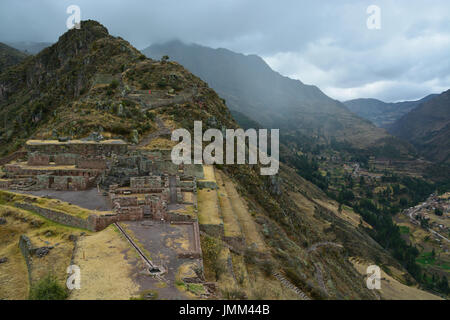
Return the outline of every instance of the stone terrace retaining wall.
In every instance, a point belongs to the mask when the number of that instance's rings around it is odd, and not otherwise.
[[[25,203],[15,203],[15,206],[22,209],[32,211],[37,213],[48,219],[64,225],[87,230],[94,232],[103,230],[111,224],[122,221],[134,221],[143,219],[143,210],[125,210],[119,214],[91,215],[86,219],[81,218],[70,215],[63,212],[41,207],[33,204]]]
[[[24,258],[26,263],[27,267],[29,281],[30,287],[32,282],[31,276],[32,270],[32,259],[33,247],[30,239],[25,235],[21,235],[19,241],[19,247]]]
[[[85,229],[92,231],[96,231],[92,227],[89,219],[84,219],[67,214],[63,212],[41,207],[33,204],[20,202],[16,202],[15,205],[17,207],[26,210],[33,211],[46,218],[61,224],[78,228]]]

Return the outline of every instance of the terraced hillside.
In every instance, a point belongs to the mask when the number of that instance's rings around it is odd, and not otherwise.
[[[215,298],[348,299],[378,299],[377,295],[367,289],[364,280],[348,258],[354,257],[378,264],[386,270],[393,268],[400,271],[396,277],[404,283],[415,284],[404,268],[366,234],[363,223],[358,223],[351,210],[341,214],[337,203],[331,200],[318,188],[298,175],[294,169],[282,164],[279,175],[271,177],[261,176],[259,166],[234,165],[207,167],[203,189],[198,190],[198,208],[189,214],[197,214],[199,219],[205,278],[214,286]],[[169,133],[173,128],[186,128],[192,132],[194,119],[203,121],[203,128],[238,128],[223,100],[205,83],[175,62],[150,60],[124,40],[109,35],[105,27],[94,21],[83,21],[80,30],[72,30],[62,35],[57,43],[0,75],[0,119],[5,119],[6,126],[0,128],[1,145],[4,156],[21,148],[26,138],[43,139],[51,137],[84,138],[96,131],[106,137],[126,139],[137,148],[154,148],[156,143],[170,148]],[[126,251],[124,243],[116,240],[108,229],[80,242],[85,251],[78,252],[75,257],[88,268],[103,268],[108,261],[118,266],[113,274],[122,274],[130,280],[121,281],[117,297],[110,283],[101,281],[110,294],[98,297],[124,298],[135,291],[135,279],[140,273],[133,267],[132,252]],[[198,287],[174,283],[198,297],[203,294]],[[114,250],[114,257],[109,261],[104,252],[109,249]],[[94,296],[99,293],[89,289],[81,298]],[[180,273],[190,273],[193,268],[183,267]],[[97,248],[91,244],[96,239],[101,242]],[[155,299],[155,291],[145,295]],[[105,277],[105,270],[94,277]],[[152,287],[164,284],[153,283]]]

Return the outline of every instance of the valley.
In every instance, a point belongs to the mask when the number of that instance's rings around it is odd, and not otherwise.
[[[395,137],[348,110],[341,102],[331,99],[315,87],[284,77],[270,69],[261,58],[194,46],[187,49],[176,42],[167,48],[154,46],[142,52],[161,56],[148,58],[121,37],[113,37],[99,21],[82,21],[80,30],[72,29],[63,34],[56,43],[29,57],[15,62],[0,74],[0,141],[1,145],[0,200],[0,299],[143,300],[209,299],[264,300],[345,300],[448,299],[448,185],[428,173],[434,161],[420,157],[412,143]],[[277,175],[263,176],[260,164],[238,165],[175,164],[171,158],[173,130],[183,128],[192,134],[196,131],[194,121],[202,121],[203,129],[235,129],[252,125],[280,129],[280,167]],[[374,291],[367,288],[365,267],[374,263],[383,270],[383,292]],[[81,268],[81,290],[66,290],[67,267],[74,264]],[[191,58],[200,53],[206,55],[204,61],[215,61],[208,70]],[[231,65],[220,63],[220,54],[230,58]],[[48,285],[54,288],[54,296],[45,296]],[[227,77],[237,78],[236,82],[225,81]]]

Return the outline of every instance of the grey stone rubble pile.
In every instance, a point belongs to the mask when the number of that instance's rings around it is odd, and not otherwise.
[[[35,255],[39,258],[41,258],[49,254],[50,250],[54,247],[42,247],[35,249]]]

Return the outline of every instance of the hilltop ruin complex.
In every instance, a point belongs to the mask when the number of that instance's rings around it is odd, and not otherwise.
[[[171,162],[169,152],[162,150],[129,150],[127,143],[122,140],[105,140],[101,141],[83,140],[28,140],[25,146],[27,151],[16,153],[15,157],[8,163],[4,165],[4,177],[0,181],[0,188],[24,192],[42,190],[73,191],[80,191],[94,188],[106,190],[102,192],[109,197],[110,204],[118,221],[148,219],[173,221],[190,220],[190,216],[173,213],[183,205],[193,205],[196,209],[196,199],[197,179],[203,178],[203,169],[201,165],[176,165]],[[103,223],[96,229],[106,227]]]

